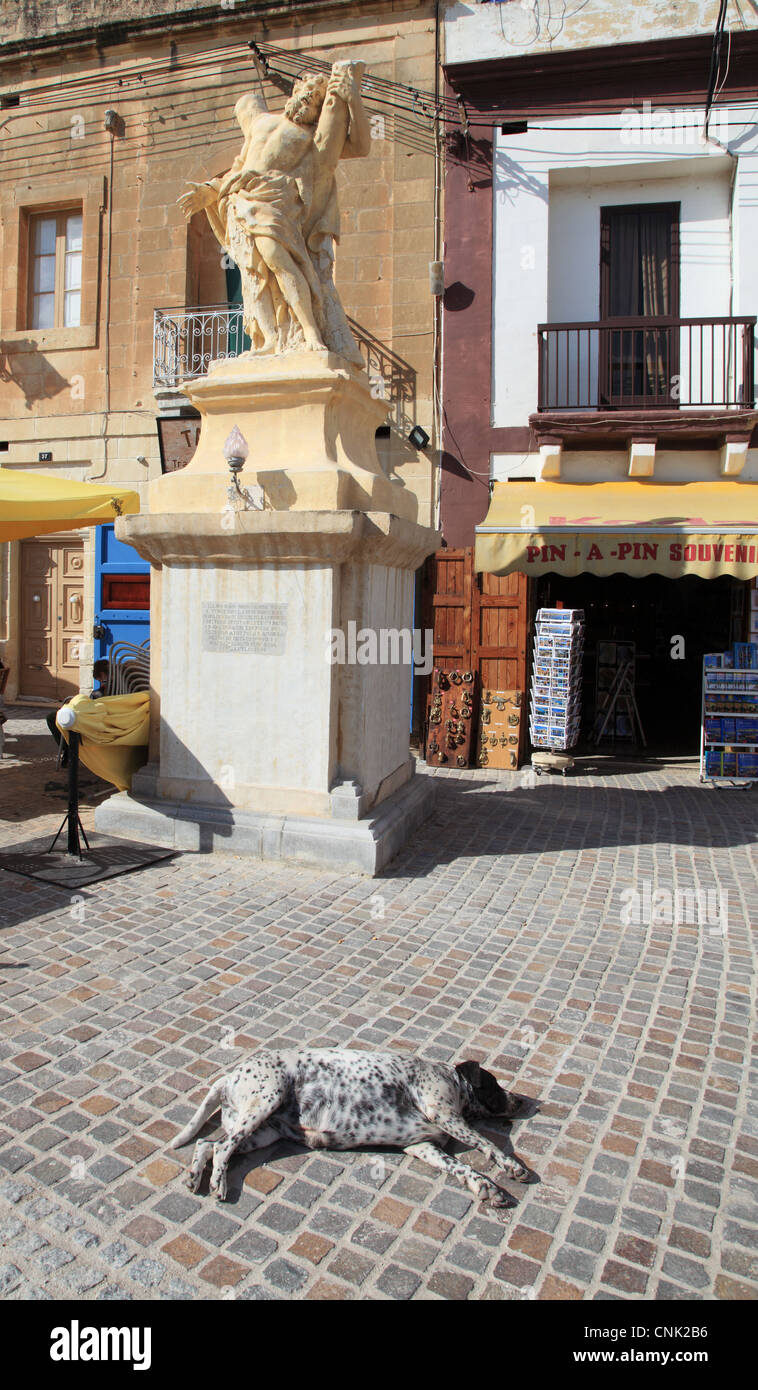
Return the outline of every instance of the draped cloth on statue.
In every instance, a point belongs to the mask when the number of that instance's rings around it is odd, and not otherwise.
[[[303,336],[289,311],[277,281],[258,250],[256,237],[268,237],[284,246],[293,258],[307,280],[317,315],[322,299],[321,285],[308,252],[303,233],[305,206],[302,195],[308,192],[302,179],[273,172],[261,174],[249,170],[227,176],[221,183],[218,207],[225,226],[225,245],[244,277],[246,271],[252,282],[251,298],[257,301],[265,292],[271,295],[280,335],[280,347],[294,346]],[[245,324],[255,349],[261,337],[257,323],[252,319]]]

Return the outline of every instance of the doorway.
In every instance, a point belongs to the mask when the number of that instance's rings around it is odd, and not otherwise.
[[[674,387],[679,369],[679,311],[679,203],[663,203],[601,208],[600,284],[600,404],[612,408],[677,407]]]
[[[569,580],[551,573],[537,582],[537,607],[553,607],[559,600],[566,607],[585,610],[585,638],[582,691],[582,741],[591,739],[603,698],[604,662],[615,656],[611,649],[621,645],[633,654],[635,696],[649,751],[672,755],[694,755],[699,751],[702,683],[702,660],[704,653],[723,651],[742,636],[744,584],[727,576],[709,580],[690,575],[677,579],[656,575],[639,578],[620,574],[604,577],[583,574]],[[605,741],[618,753],[633,744],[626,736]]]
[[[20,658],[19,693],[25,697],[59,702],[78,692],[80,653],[84,630],[84,554],[82,541],[68,539],[36,539],[22,542],[20,549]]]

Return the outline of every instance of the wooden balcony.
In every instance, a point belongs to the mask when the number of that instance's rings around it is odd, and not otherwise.
[[[569,447],[599,446],[634,437],[650,437],[662,446],[693,446],[750,434],[758,418],[755,408],[754,336],[755,316],[693,319],[663,317],[610,319],[593,322],[538,324],[538,412],[530,417],[530,426],[538,442],[554,438]]]

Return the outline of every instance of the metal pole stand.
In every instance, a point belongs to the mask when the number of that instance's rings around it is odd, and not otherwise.
[[[80,831],[88,852],[90,848],[79,814],[79,751],[80,735],[72,730],[69,734],[68,746],[69,750],[68,767],[68,809],[48,852],[52,853],[65,825],[67,825],[67,856],[78,858],[81,863],[83,857],[79,835]]]

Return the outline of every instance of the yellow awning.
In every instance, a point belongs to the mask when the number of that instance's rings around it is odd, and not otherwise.
[[[569,577],[584,572],[605,575],[620,572],[640,577],[654,573],[674,578],[692,574],[709,579],[728,574],[745,580],[758,575],[758,484],[731,480],[674,484],[634,480],[584,484],[524,481],[495,483],[487,517],[476,529],[475,567],[479,571],[502,574],[517,570],[533,576],[553,572]]]
[[[8,541],[79,528],[112,521],[117,515],[140,512],[139,497],[137,492],[69,480],[55,476],[4,467],[0,469],[0,541]]]

